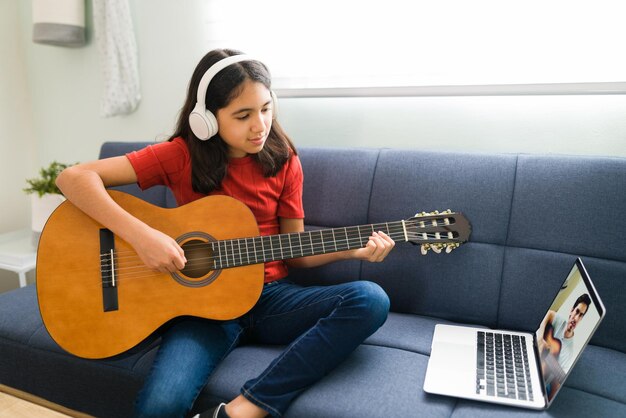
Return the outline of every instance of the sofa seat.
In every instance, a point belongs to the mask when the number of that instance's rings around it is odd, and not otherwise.
[[[581,411],[590,411],[590,416],[626,416],[626,394],[619,389],[621,380],[626,374],[626,355],[617,351],[595,346],[588,347],[564,388],[548,411],[531,411],[491,405],[428,394],[422,390],[435,323],[451,323],[428,317],[390,312],[387,322],[349,357],[347,361],[299,397],[289,410],[288,417],[308,418],[331,417],[352,418],[373,417],[500,417],[507,414],[523,417],[578,417]],[[51,338],[43,325],[38,310],[20,312],[19,307],[36,305],[36,288],[31,284],[24,289],[0,294],[0,369],[15,368],[15,362],[24,356],[23,350],[28,349],[29,362],[15,371],[20,375],[29,374],[33,377],[32,386],[20,388],[46,399],[49,395],[39,381],[51,377],[77,380],[83,383],[59,402],[73,409],[84,410],[83,399],[98,400],[104,410],[110,409],[110,417],[126,416],[136,393],[148,371],[156,351],[158,339],[153,339],[120,356],[103,360],[77,359],[65,353]],[[245,381],[259,374],[279,353],[282,347],[249,345],[237,348],[223,361],[209,381],[197,405],[199,411],[205,406],[234,398]],[[128,389],[122,403],[120,399],[110,402],[107,386],[121,384]],[[121,403],[124,410],[108,408]],[[19,328],[12,326],[17,320],[22,324]],[[3,381],[10,387],[12,381]]]

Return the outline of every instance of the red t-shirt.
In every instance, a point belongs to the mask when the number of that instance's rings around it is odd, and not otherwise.
[[[299,158],[294,154],[274,177],[264,177],[260,165],[255,162],[251,156],[229,159],[226,177],[222,181],[221,187],[211,192],[210,195],[225,195],[230,196],[246,204],[252,211],[257,221],[261,235],[271,235],[280,233],[278,217],[303,219],[304,215],[302,200],[303,174]],[[176,138],[172,141],[155,144],[126,155],[134,169],[138,179],[138,185],[143,190],[155,185],[165,185],[171,189],[179,206],[206,196],[193,190],[191,180],[191,160],[186,143],[182,138]],[[288,271],[284,260],[265,263],[265,283],[284,278]]]

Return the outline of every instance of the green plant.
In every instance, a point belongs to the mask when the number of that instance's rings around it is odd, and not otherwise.
[[[62,194],[55,183],[57,177],[62,170],[70,166],[72,166],[54,161],[46,168],[44,167],[40,169],[38,178],[28,179],[26,181],[30,186],[22,190],[28,194],[37,193],[40,197],[46,194]]]

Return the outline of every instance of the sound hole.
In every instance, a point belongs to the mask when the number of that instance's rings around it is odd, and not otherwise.
[[[190,278],[197,278],[202,277],[212,270],[213,270],[213,258],[212,260],[213,253],[210,246],[204,241],[197,239],[193,239],[186,242],[181,246],[185,253],[187,263],[181,271],[181,273]]]
[[[215,265],[211,243],[215,241],[213,237],[203,232],[195,231],[180,236],[177,241],[185,253],[187,263],[181,271],[171,273],[171,275],[176,281],[182,285],[190,287],[200,287],[208,285],[214,281],[219,275],[222,270],[214,270]]]

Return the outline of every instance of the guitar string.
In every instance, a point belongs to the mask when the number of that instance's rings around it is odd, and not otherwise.
[[[398,222],[390,222],[386,223],[383,223],[359,226],[319,230],[315,230],[292,233],[272,235],[268,235],[251,237],[244,237],[221,240],[224,241],[231,241],[251,239],[268,239],[271,237],[277,237],[281,236],[285,237],[290,235],[315,234],[328,233],[332,231],[350,230],[350,233],[358,233],[354,228],[365,228],[375,230],[381,230],[383,226],[387,228],[390,223],[397,227],[398,232],[402,229],[402,225]],[[198,245],[202,246],[208,242],[202,242],[197,244],[187,244],[188,247]],[[123,254],[125,251],[120,251],[115,254]],[[135,253],[131,250],[128,250],[127,253]],[[410,225],[410,221],[406,221],[407,225]],[[372,228],[376,226],[381,226],[381,228]]]
[[[292,253],[293,249],[291,245],[291,234],[281,234],[290,243],[288,247],[282,245],[283,241],[280,237],[277,248],[258,249],[255,245],[253,253],[249,251],[248,240],[269,237],[265,236],[224,240],[226,253],[215,257],[196,257],[186,264],[188,272],[214,266],[219,261],[219,269],[246,265],[263,263],[268,255],[272,258],[280,251],[283,259],[285,253],[291,253],[292,258],[306,256],[302,250],[299,256]],[[321,247],[322,251],[325,246],[335,245],[339,248],[343,245],[353,245],[355,241],[362,247],[369,239],[368,235],[365,240],[361,236],[357,237],[352,235],[360,234],[364,232],[387,229],[388,233],[398,235],[391,238],[395,240],[404,240],[405,236],[404,226],[400,223],[400,221],[366,225],[354,227],[336,228],[329,230],[318,230],[308,231],[310,243],[300,248],[310,247],[314,255]],[[127,251],[114,251],[115,259],[119,267],[116,272],[123,276],[116,279],[131,278],[138,278],[149,272],[150,277],[164,273],[149,269],[141,262],[133,265],[129,262],[141,261],[133,250]],[[439,226],[447,224],[436,219],[433,226],[432,219],[417,219],[405,221],[405,225],[412,226],[422,223],[421,227]],[[330,231],[339,233],[344,232],[346,239],[340,239],[332,241],[324,241],[324,232],[328,233]],[[425,235],[429,238],[437,238],[434,233],[414,232],[407,232],[411,240],[420,239]],[[212,244],[208,242],[199,242],[185,247],[207,247]],[[312,234],[318,233],[321,240],[316,242]],[[239,254],[232,253],[234,242]],[[241,241],[243,241],[245,254],[241,250]],[[132,254],[132,256],[117,256],[120,254]],[[104,254],[103,257],[110,257],[110,254]],[[103,273],[111,272],[104,269]],[[230,241],[230,248],[226,247]],[[251,262],[252,256],[256,260]],[[259,261],[259,255],[263,258]],[[244,263],[244,255],[247,261]],[[133,270],[135,274],[130,274]]]
[[[115,256],[116,272],[122,274],[126,273],[125,276],[130,276],[133,271],[140,273],[144,273],[148,271],[158,274],[165,274],[154,270],[148,269],[137,254],[133,251],[124,251],[132,256],[119,257]],[[324,241],[313,241],[308,245],[300,247],[305,249],[309,246],[313,252],[312,256],[321,249],[334,246],[353,245],[358,242],[361,247],[365,245],[366,240],[360,240],[356,237],[348,238],[348,240]],[[258,264],[264,262],[262,258],[276,256],[282,250],[284,254],[290,254],[292,250],[288,247],[283,247],[271,248],[261,248],[255,247],[254,252],[245,250],[249,255],[246,257],[249,261],[253,256],[259,262],[247,264]],[[204,259],[209,261],[203,266],[211,266],[215,260],[221,261],[220,268],[235,267],[226,264],[238,256],[230,248],[224,248],[228,253],[217,255],[210,257],[194,257],[193,260]],[[397,240],[404,239],[404,233],[399,230],[389,232],[394,235],[393,239]],[[82,268],[70,269],[64,270],[68,273],[87,271],[88,269]],[[103,260],[108,262],[111,253],[100,254],[101,265]],[[211,244],[205,242],[198,245],[207,247]],[[110,273],[110,270],[102,270],[101,273]],[[198,267],[196,262],[195,270],[205,267]],[[238,258],[242,261],[243,252]],[[114,255],[118,254],[114,250]],[[302,256],[306,256],[301,251]],[[413,240],[412,234],[409,234]],[[369,236],[366,237],[369,241]]]
[[[283,254],[291,254],[291,247],[283,246],[273,248],[269,247],[261,248],[255,246],[253,251],[249,251],[248,247],[242,249],[239,255],[232,251],[231,246],[222,248],[228,253],[218,255],[216,251],[214,256],[206,257],[195,257],[191,260],[210,260],[204,265],[212,265],[215,260],[223,260],[220,264],[223,266],[235,258],[242,260],[242,256],[249,260],[254,257],[259,263],[248,263],[250,264],[256,264],[264,262],[263,258],[276,256],[282,250]],[[314,255],[324,248],[348,246],[353,246],[357,243],[363,247],[369,238],[367,235],[366,240],[355,237],[350,237],[333,241],[313,241],[307,245],[302,245],[301,248],[305,250],[310,247],[314,254],[309,254],[294,256],[293,258],[309,255]],[[116,272],[121,273],[134,270],[149,271],[138,255],[133,251],[123,251],[127,254],[133,254],[122,257],[117,257],[118,252],[114,251],[115,263],[117,265]],[[399,230],[390,232],[395,240],[404,239],[404,234]],[[100,254],[101,265],[104,260],[107,264],[110,257],[110,253]],[[69,273],[73,272],[86,271],[83,268],[65,270]],[[210,247],[210,243],[204,242],[198,246]],[[110,270],[102,270],[103,273],[110,273]],[[137,264],[130,264],[137,261]]]
[[[215,262],[220,262],[219,268],[231,267],[231,259],[234,263],[233,266],[238,266],[263,262],[268,255],[271,260],[279,250],[284,258],[296,258],[311,255],[315,255],[320,249],[322,254],[325,247],[334,245],[339,248],[346,244],[345,250],[353,248],[361,247],[365,246],[366,241],[355,237],[341,240],[322,242],[313,242],[306,246],[301,246],[302,250],[300,254],[294,253],[292,247],[288,247],[268,248],[262,249],[255,247],[252,252],[246,246],[242,252],[239,246],[234,252],[231,248],[225,247],[226,253],[218,255],[213,255],[205,257],[195,257],[189,260],[186,266],[188,271],[194,271],[189,267],[203,268],[208,265],[215,265]],[[114,258],[118,267],[117,271],[121,273],[135,269],[142,269],[146,266],[142,263],[127,266],[126,262],[131,261],[140,261],[139,256],[135,254],[134,256],[127,256],[122,259]],[[423,233],[418,236],[411,236],[411,239],[423,239]],[[307,247],[311,248],[312,254],[304,254]],[[109,254],[105,254],[105,261],[108,262]],[[395,239],[404,238],[403,232],[401,237],[399,234]],[[109,273],[111,270],[103,270],[103,273]],[[205,243],[205,247],[209,248],[210,244]],[[248,261],[243,263],[244,258]],[[339,249],[336,251],[341,251],[345,249]],[[286,253],[291,256],[284,256]],[[255,262],[250,262],[254,258]]]
[[[181,244],[185,248],[191,250],[199,248],[202,249],[211,246],[220,242],[225,243],[237,243],[233,245],[241,246],[243,241],[244,250],[247,251],[248,242],[251,241],[254,246],[258,245],[258,241],[264,241],[261,243],[271,245],[278,244],[282,248],[292,247],[290,234],[278,234],[280,235],[235,238],[216,241],[206,241],[188,244]],[[126,250],[122,251],[114,251],[117,260],[123,260],[128,253],[131,257],[135,256],[136,252],[132,250]],[[390,234],[398,234],[398,239],[404,239],[403,227],[399,226],[395,228],[387,228]],[[324,238],[320,233],[318,237],[309,236],[309,241],[313,244],[320,242],[328,243],[332,241],[324,241]],[[102,253],[101,257],[106,258],[110,256],[110,253]],[[345,236],[350,239],[349,235],[356,235],[357,232],[351,232]],[[283,237],[271,240],[270,237]],[[288,245],[283,245],[284,240],[288,242]],[[344,241],[347,239],[343,238],[336,241]],[[298,237],[293,239],[300,241],[302,240]],[[322,241],[316,241],[316,238],[321,238]],[[294,233],[294,235],[299,235],[302,233]],[[316,231],[309,231],[312,233],[318,232]]]
[[[282,250],[282,254],[292,254],[292,248],[288,247],[280,247],[278,248],[256,248],[252,251],[232,252],[230,248],[226,248],[229,252],[220,256],[195,257],[187,262],[188,266],[192,261],[198,270],[198,261],[202,261],[201,266],[213,265],[215,261],[229,261],[239,259],[240,262],[235,264],[241,265],[241,262],[245,258],[249,261],[253,258],[260,261],[252,263],[243,263],[246,264],[256,264],[264,262],[263,259],[269,256],[270,258]],[[295,258],[310,255],[315,255],[316,252],[325,248],[334,246],[339,247],[346,246],[346,250],[351,247],[356,248],[356,245],[364,246],[366,242],[356,237],[352,238],[333,241],[319,242],[315,242],[310,245],[300,247],[305,250],[309,246],[314,254],[300,255],[284,258]],[[143,263],[132,266],[124,267],[120,264],[131,261],[140,261],[139,256],[135,254],[134,256],[126,256],[121,260],[115,257],[118,267],[115,272],[132,270],[134,268],[146,268]],[[111,254],[102,254],[107,262]],[[103,273],[110,273],[110,270],[102,270]],[[204,243],[206,248],[211,245],[207,243]],[[222,262],[221,266],[228,263]],[[302,250],[300,254],[305,254]],[[342,251],[341,248],[336,251]]]
[[[395,222],[381,223],[368,225],[339,228],[324,230],[314,230],[297,233],[282,234],[270,236],[245,237],[221,240],[221,242],[226,241],[240,241],[255,240],[281,236],[288,240],[290,240],[289,236],[296,235],[309,234],[310,239],[313,240],[312,234],[321,234],[327,231],[333,231],[350,230],[350,234],[362,233],[361,228],[367,227],[367,229],[378,230],[382,230],[383,226],[389,229],[389,224],[395,224],[391,226],[398,232],[402,232],[402,236],[398,238],[404,239],[404,228],[400,221]],[[431,220],[424,221],[420,220],[409,220],[405,221],[405,225],[410,227],[417,226],[417,223],[424,222],[428,223],[428,225],[419,227],[424,228],[441,227],[447,225],[443,222],[439,223],[439,219],[436,219],[437,223],[436,225],[432,225]],[[135,252],[131,250],[127,250],[123,251],[114,251],[118,259],[122,259],[124,254],[130,254],[134,256]],[[193,249],[193,247],[202,247],[210,242],[200,242],[198,243],[182,244],[188,248]],[[109,256],[108,252],[101,255],[101,256],[105,257]],[[415,234],[423,235],[423,232],[415,232]],[[359,228],[359,230],[355,232],[355,228]],[[374,228],[377,226],[381,226],[381,228]],[[283,240],[279,238],[279,243]],[[189,241],[193,241],[193,238]]]
[[[238,263],[230,264],[230,258],[227,265],[221,265],[218,269],[212,268],[215,260],[220,260],[220,257],[200,257],[193,260],[193,268],[186,268],[187,272],[209,269],[206,274],[199,277],[203,277],[216,270],[224,269],[264,263],[264,260],[253,262],[248,258],[247,262],[243,262],[243,258],[241,256]],[[130,279],[142,278],[147,276],[152,277],[156,275],[169,275],[172,273],[163,273],[149,269],[142,263],[134,265],[126,266],[116,270],[117,273],[115,282],[124,281]],[[104,279],[103,284],[110,284],[110,282]],[[270,250],[270,255],[273,255],[277,250],[275,249],[273,253]],[[103,273],[110,273],[110,270],[104,270]],[[264,251],[264,255],[268,253],[268,251]]]
[[[239,239],[225,240],[224,249],[227,253],[226,255],[212,257],[212,259],[220,260],[229,256],[236,257],[238,253],[240,259],[245,255],[248,259],[254,256],[257,260],[259,252],[278,251],[282,253],[293,253],[293,247],[290,239],[288,246],[283,245],[282,240],[279,240],[277,248],[265,248],[263,245],[260,249],[253,241],[253,247],[251,252],[248,242],[244,237]],[[365,241],[362,237],[353,237],[345,236],[347,238],[330,241],[324,241],[322,236],[322,241],[316,241],[311,239],[309,244],[296,246],[299,248],[315,248],[337,245],[347,245],[350,247],[356,243],[362,245],[369,240],[369,235]],[[138,259],[138,255],[134,251],[114,252],[115,259],[118,263],[123,262],[129,259],[134,260]],[[400,229],[387,231],[392,235],[397,235],[391,239],[398,240],[405,238],[404,231]],[[215,253],[211,242],[203,242],[193,245],[194,248],[209,249]],[[100,255],[102,261],[107,261],[110,257],[110,253],[104,253]],[[411,233],[411,239],[423,239],[424,233],[418,235]],[[427,238],[435,239],[439,238],[434,234],[426,234]],[[119,256],[120,253],[131,254],[124,256]],[[222,247],[218,247],[218,252],[221,251]],[[184,249],[189,249],[186,245]],[[230,247],[227,242],[230,242]]]

